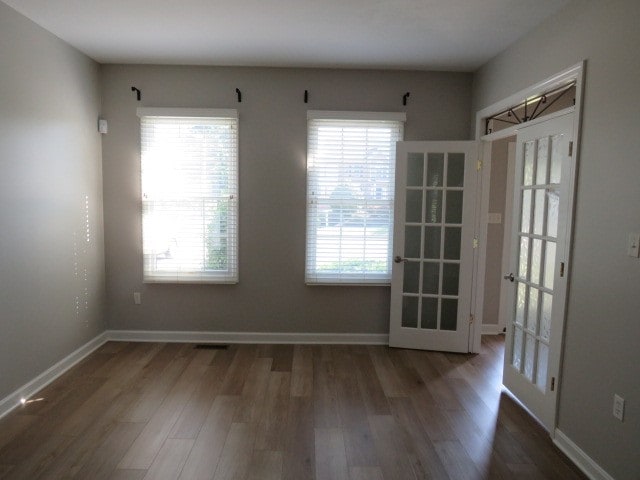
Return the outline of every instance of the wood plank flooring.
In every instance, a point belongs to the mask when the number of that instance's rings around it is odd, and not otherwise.
[[[285,480],[552,479],[586,479],[554,445],[544,430],[501,390],[503,337],[484,337],[480,355],[462,355],[394,349],[381,346],[309,345],[230,345],[228,349],[199,349],[191,344],[109,342],[0,421],[0,479],[208,479]]]

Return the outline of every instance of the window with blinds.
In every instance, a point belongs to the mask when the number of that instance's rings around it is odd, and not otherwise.
[[[403,140],[405,113],[351,112],[329,112],[309,111],[308,117],[306,283],[314,284],[389,284],[391,279],[396,142]]]
[[[144,282],[236,283],[238,278],[238,119],[236,110],[138,108],[141,127],[141,167]]]

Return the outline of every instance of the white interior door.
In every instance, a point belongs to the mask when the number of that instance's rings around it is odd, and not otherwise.
[[[474,247],[473,243],[477,176],[477,142],[459,142],[399,142],[397,148],[394,223],[394,261],[392,278],[389,346],[408,348],[461,352],[469,352],[472,275],[473,271]]]
[[[509,302],[503,383],[542,423],[550,431],[554,431],[558,380],[560,364],[567,279],[568,227],[574,162],[570,152],[573,135],[573,114],[568,114],[520,129],[517,134],[516,151],[516,171],[513,204],[511,255],[511,271],[505,275],[505,281],[510,282]]]

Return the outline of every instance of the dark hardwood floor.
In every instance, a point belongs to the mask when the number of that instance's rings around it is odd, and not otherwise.
[[[501,390],[503,337],[484,337],[480,355],[463,355],[395,349],[379,346],[232,345],[227,349],[197,349],[193,344],[108,343],[0,421],[0,479],[230,479],[265,480],[346,479],[357,480],[452,479],[586,479],[553,445],[546,432]]]

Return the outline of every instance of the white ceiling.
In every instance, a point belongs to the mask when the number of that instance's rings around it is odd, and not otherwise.
[[[8,5],[101,63],[138,63],[255,66],[371,68],[473,71],[566,4],[567,0],[2,0]]]

